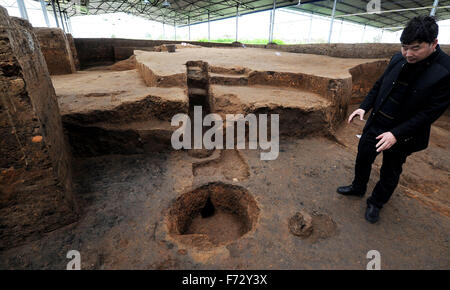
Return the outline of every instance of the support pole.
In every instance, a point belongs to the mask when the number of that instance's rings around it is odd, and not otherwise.
[[[236,35],[236,40],[235,40],[237,43],[238,39],[238,27],[239,11],[239,5],[237,5],[236,8],[236,33],[235,37]]]
[[[69,18],[66,10],[64,10],[63,13],[64,17],[67,30],[70,33],[72,33],[72,29],[70,24],[69,22]]]
[[[64,11],[66,10],[62,11],[62,17],[66,30],[67,33],[71,33],[70,32],[67,21],[66,15],[66,11]]]
[[[439,3],[439,0],[434,0],[433,7],[430,13],[430,16],[435,16],[436,12],[436,9]]]
[[[22,18],[27,20],[29,19],[28,16],[26,8],[24,1],[25,0],[17,0],[17,2],[19,10],[21,17]]]
[[[67,13],[66,11],[67,22],[70,29],[70,31],[73,35],[73,28],[72,27],[70,18],[67,14]]]
[[[275,16],[276,4],[276,0],[274,0],[273,3],[273,8],[271,14],[270,30],[269,35],[269,43],[272,43],[273,41],[274,22]]]
[[[56,10],[55,4],[55,0],[51,0],[53,10],[56,23],[56,24],[59,29],[59,26],[60,28],[59,23]]]
[[[176,40],[177,39],[176,34],[176,22],[174,19],[174,40]]]
[[[190,16],[188,16],[188,39],[190,40],[191,39],[191,35],[190,22]]]
[[[331,41],[331,38],[332,34],[333,26],[335,15],[337,0],[334,0],[333,8],[332,12],[332,16],[330,24],[330,28],[329,32],[328,43],[332,42]]]
[[[59,1],[60,0],[56,0],[56,4],[57,4],[60,16],[62,27],[63,31],[66,32],[66,31],[63,18],[61,12]]]
[[[210,41],[210,13],[208,10],[208,41]]]
[[[271,32],[272,22],[273,12],[271,9],[270,14],[269,29],[269,34],[268,43],[272,42],[271,41]]]
[[[163,39],[165,39],[165,23],[163,20]]]
[[[364,27],[362,35],[361,43],[365,42],[364,41],[365,34],[366,30],[366,25],[364,25]]]
[[[339,33],[338,42],[339,44],[340,42],[343,28],[343,20],[341,20],[341,24]]]
[[[313,13],[311,13],[310,16],[310,22],[308,36],[308,43],[311,43],[311,39],[312,25],[313,17]]]
[[[43,1],[45,0],[40,0],[41,7],[43,12],[44,18],[48,28],[49,26],[50,28],[50,24],[47,11],[45,2]]]

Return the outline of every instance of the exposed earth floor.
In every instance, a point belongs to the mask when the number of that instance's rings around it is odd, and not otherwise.
[[[364,123],[359,121],[349,124],[341,123],[337,131],[326,135],[282,136],[280,140],[280,152],[277,160],[261,161],[260,150],[217,150],[205,152],[195,152],[188,150],[157,150],[150,153],[130,150],[123,154],[95,155],[101,151],[79,151],[74,157],[73,166],[75,189],[81,211],[80,218],[77,222],[45,234],[41,239],[0,252],[0,269],[65,269],[68,262],[66,255],[71,249],[81,252],[81,269],[365,269],[368,262],[367,251],[374,250],[381,252],[381,269],[450,269],[450,198],[449,183],[450,161],[449,147],[450,115],[445,113],[433,126],[430,147],[409,157],[399,185],[388,204],[382,209],[379,223],[371,224],[364,219],[365,201],[379,178],[380,155],[374,165],[367,194],[364,198],[339,196],[335,188],[352,182],[358,138]],[[127,103],[138,102],[151,96],[151,102],[187,111],[189,101],[187,89],[176,87],[146,87],[136,70],[102,73],[96,70],[53,78],[64,122],[76,122],[81,126],[96,126],[110,132],[134,130],[140,134],[149,128],[164,127],[160,123],[148,125],[148,121],[128,119],[122,123],[112,122],[118,116],[128,116]],[[304,237],[293,235],[288,227],[290,218],[302,210],[312,217],[312,233]],[[87,84],[95,78],[90,89],[74,91],[71,87],[78,82]],[[171,120],[159,112],[151,111],[162,123]],[[110,82],[115,75],[124,76],[121,83]],[[318,98],[320,105],[329,105],[328,100]],[[347,70],[364,60],[348,64]],[[261,99],[266,105],[269,101],[264,95]],[[339,77],[344,73],[340,71],[333,77]],[[101,77],[110,78],[102,83]],[[357,107],[352,105],[349,112]]]
[[[382,209],[380,222],[373,225],[364,220],[365,198],[339,196],[335,191],[336,187],[351,182],[356,146],[345,147],[326,138],[318,137],[300,139],[288,138],[281,141],[279,158],[274,161],[260,161],[258,151],[252,150],[229,151],[228,156],[217,164],[209,165],[212,176],[194,176],[193,164],[200,161],[188,155],[186,151],[179,151],[148,155],[117,155],[78,159],[75,165],[77,193],[84,211],[78,222],[49,233],[40,240],[1,253],[0,267],[23,269],[65,269],[67,262],[65,255],[69,250],[76,249],[81,253],[82,269],[364,269],[367,262],[365,255],[369,250],[376,249],[381,253],[383,269],[449,269],[449,241],[450,221],[448,213],[448,148],[441,147],[449,142],[448,115],[437,122],[433,130],[432,143],[429,149],[407,159],[401,183],[388,204]],[[255,199],[260,210],[258,219],[252,230],[237,240],[208,249],[197,249],[174,240],[168,232],[166,218],[170,206],[179,195],[202,184],[217,181],[245,187]],[[332,221],[319,223],[313,230],[319,233],[304,240],[289,233],[288,219],[301,209],[313,215],[329,217]],[[353,133],[361,129],[361,123],[343,127],[342,139],[355,144],[357,139]],[[378,166],[374,166],[368,193],[378,179]],[[236,166],[241,161],[241,166],[225,174],[216,167]],[[228,225],[217,222],[213,227],[218,231]],[[426,187],[423,180],[432,184]]]

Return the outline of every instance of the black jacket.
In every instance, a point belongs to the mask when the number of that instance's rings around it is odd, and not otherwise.
[[[424,70],[410,89],[410,94],[403,103],[397,119],[397,125],[389,131],[396,137],[398,145],[411,152],[419,151],[427,148],[429,140],[431,124],[435,121],[443,114],[450,104],[450,57],[437,46],[436,51],[437,55],[432,60],[427,61],[425,70]],[[407,62],[401,53],[396,53],[392,58],[386,70],[365,98],[360,107],[367,112],[372,109],[371,115],[367,121],[363,131],[364,133],[371,126],[374,117],[389,94],[396,82],[403,65]]]

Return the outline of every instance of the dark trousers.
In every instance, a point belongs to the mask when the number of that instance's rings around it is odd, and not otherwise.
[[[397,186],[402,170],[402,166],[411,152],[404,150],[400,144],[396,143],[391,148],[383,151],[383,159],[382,166],[380,170],[380,178],[367,202],[372,204],[380,208],[388,201]],[[370,176],[372,164],[379,153],[376,149],[375,145],[379,142],[380,139],[376,139],[377,136],[387,131],[374,123],[361,137],[358,147],[358,152],[355,167],[355,177],[352,184],[354,188],[365,192]]]

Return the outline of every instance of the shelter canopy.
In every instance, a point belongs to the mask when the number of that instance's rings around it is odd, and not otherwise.
[[[168,0],[164,1],[160,0],[44,0],[49,4],[47,9],[52,10],[51,1],[59,1],[62,12],[66,11],[68,16],[85,15],[94,15],[110,13],[123,12],[171,25],[182,26],[190,24],[196,24],[208,21],[218,20],[236,16],[237,9],[241,15],[273,9],[274,0],[257,0],[237,1],[231,0],[227,1],[217,0],[206,1]],[[434,0],[423,1],[419,0],[402,0],[390,1],[380,0],[382,13],[373,14],[367,12],[367,5],[370,1],[354,0],[338,0],[336,8],[336,18],[345,20],[364,25],[392,30],[402,29],[410,18],[418,15],[429,14],[433,6]],[[287,8],[291,10],[312,13],[316,15],[328,16],[332,14],[334,0],[303,0],[299,7],[298,0],[280,0],[276,2],[276,8]],[[435,13],[439,20],[450,19],[450,0],[440,0]]]

